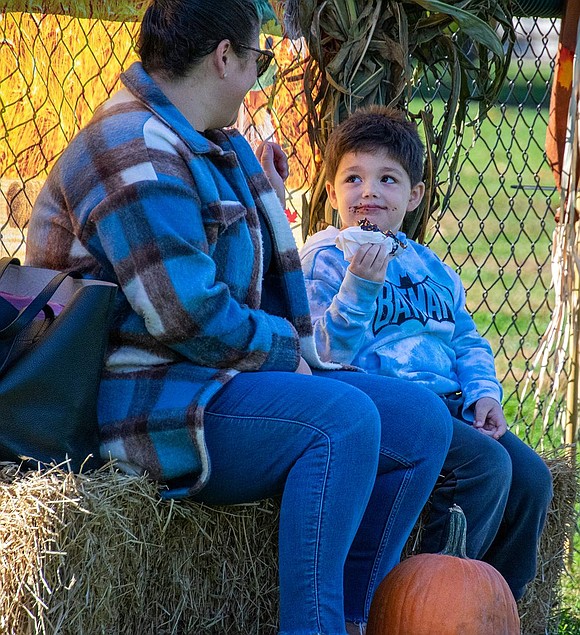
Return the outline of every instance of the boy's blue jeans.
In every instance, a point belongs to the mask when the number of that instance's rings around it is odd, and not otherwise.
[[[523,596],[527,584],[535,577],[538,545],[552,494],[552,479],[546,464],[532,449],[509,431],[498,441],[484,435],[460,418],[461,398],[443,398],[451,413],[453,424],[453,437],[450,449],[432,497],[430,519],[423,534],[422,551],[432,553],[440,551],[445,546],[449,518],[448,509],[456,502],[463,510],[467,519],[467,556],[488,562],[502,573],[517,600]]]
[[[438,476],[452,438],[450,415],[437,395],[404,381],[354,372],[335,371],[309,376],[283,372],[242,373],[229,382],[209,404],[205,414],[205,433],[212,465],[210,480],[196,499],[212,504],[242,503],[282,494],[279,542],[280,594],[280,632],[286,635],[345,635],[345,621],[366,621],[372,595],[377,585],[398,561],[405,542]]]

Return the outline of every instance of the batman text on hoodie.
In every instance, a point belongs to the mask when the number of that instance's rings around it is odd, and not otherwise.
[[[496,377],[493,354],[487,340],[480,336],[472,319],[465,306],[465,292],[459,276],[429,249],[407,239],[407,249],[401,250],[388,266],[384,283],[368,281],[351,273],[341,251],[335,245],[338,229],[330,227],[309,238],[301,251],[301,256],[319,354],[324,360],[353,364],[373,373],[396,377],[420,383],[441,395],[462,391],[464,398],[463,417],[473,421],[472,405],[481,397],[490,397],[501,403],[502,389]],[[406,241],[405,235],[399,232],[398,237]]]

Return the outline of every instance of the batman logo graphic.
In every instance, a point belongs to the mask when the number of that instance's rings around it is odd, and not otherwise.
[[[373,325],[373,331],[376,336],[383,328],[392,325],[400,325],[407,321],[418,320],[423,326],[430,320],[441,322],[454,322],[453,307],[453,295],[450,289],[434,281],[428,275],[420,282],[413,283],[408,276],[401,276],[399,286],[397,286],[391,282],[386,282],[383,286],[382,293],[377,300],[378,306]]]

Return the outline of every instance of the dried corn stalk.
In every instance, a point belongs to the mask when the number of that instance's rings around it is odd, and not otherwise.
[[[371,0],[285,0],[286,28],[292,37],[305,37],[311,56],[305,72],[305,93],[309,101],[309,133],[313,151],[319,155],[323,152],[329,132],[357,107],[376,103],[408,107],[413,88],[420,77],[428,73],[449,83],[450,94],[441,123],[434,122],[432,113],[425,109],[408,114],[421,122],[427,149],[426,181],[427,191],[424,203],[414,215],[408,215],[404,228],[409,235],[422,239],[428,218],[439,205],[439,189],[446,195],[452,184],[466,118],[466,108],[469,101],[479,101],[481,117],[495,101],[507,72],[513,41],[511,17],[506,8],[507,0]],[[304,210],[303,230],[306,235],[336,220],[325,206],[324,176],[323,167],[319,164],[318,179],[313,189],[309,210]],[[436,183],[444,171],[447,175],[444,183]]]

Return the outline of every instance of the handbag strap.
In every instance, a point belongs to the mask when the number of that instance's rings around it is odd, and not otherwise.
[[[65,272],[61,272],[56,274],[29,304],[21,310],[14,320],[4,328],[0,330],[0,339],[6,339],[13,338],[35,318],[38,313],[42,311],[59,287],[70,274]],[[0,279],[10,264],[20,264],[16,258],[16,263],[4,261],[11,260],[7,258],[0,261]]]
[[[0,259],[0,279],[2,276],[9,266],[9,265],[13,264],[19,266],[20,262],[18,258],[6,257],[4,257]]]

